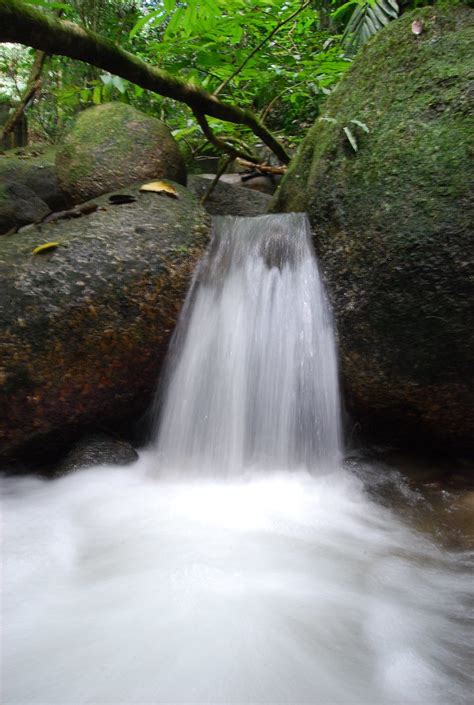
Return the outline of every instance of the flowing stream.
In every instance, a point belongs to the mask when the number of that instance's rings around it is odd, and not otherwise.
[[[472,682],[470,553],[461,547],[445,546],[375,497],[361,471],[343,462],[336,354],[331,316],[319,276],[304,215],[217,219],[208,253],[197,270],[171,348],[169,361],[157,402],[155,439],[134,466],[90,468],[53,481],[29,477],[2,479],[2,704],[7,705],[150,705],[160,703],[358,705],[463,705],[471,702]],[[409,504],[415,494],[400,480],[396,487]]]

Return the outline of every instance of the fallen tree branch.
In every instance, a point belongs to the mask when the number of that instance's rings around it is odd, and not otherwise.
[[[208,115],[221,120],[246,126],[269,147],[282,162],[288,163],[290,158],[283,147],[251,111],[244,110],[235,105],[226,103],[197,86],[150,65],[106,39],[71,22],[60,20],[44,12],[39,11],[19,0],[0,0],[0,42],[10,42],[19,43],[43,51],[48,54],[60,55],[86,62],[163,96],[177,100],[189,106],[195,115]]]
[[[287,166],[274,166],[263,164],[254,163],[241,158],[237,158],[237,163],[241,166],[254,169],[259,171],[264,174],[281,175],[285,174],[287,170]]]

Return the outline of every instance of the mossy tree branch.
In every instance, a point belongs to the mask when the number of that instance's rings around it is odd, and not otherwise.
[[[228,142],[222,140],[215,135],[210,127],[205,115],[194,109],[194,114],[197,121],[200,126],[203,133],[208,141],[221,151],[228,154],[233,159],[239,157],[247,160],[253,163],[258,163],[258,159],[254,158],[254,156],[248,153],[238,149]]]
[[[171,98],[188,105],[195,115],[208,115],[221,120],[246,126],[268,146],[284,164],[289,162],[289,157],[283,147],[252,112],[222,101],[195,85],[150,65],[106,39],[71,22],[60,20],[18,0],[0,0],[0,42],[10,42],[19,43],[50,54],[60,55],[86,62],[163,96]]]

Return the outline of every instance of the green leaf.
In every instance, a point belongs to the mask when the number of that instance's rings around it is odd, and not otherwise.
[[[95,86],[93,90],[92,97],[93,103],[97,105],[101,103],[102,91],[101,86]]]
[[[52,10],[69,10],[70,6],[64,3],[56,2],[49,2],[46,0],[23,0],[28,4],[46,8]]]
[[[390,21],[398,17],[399,11],[398,3],[394,0],[358,0],[358,4],[351,16],[343,34],[342,42],[350,49],[355,49],[359,47],[363,44]]]
[[[100,79],[104,85],[110,85],[113,81],[113,77],[109,74],[101,74],[100,77]]]
[[[121,77],[117,76],[113,76],[111,81],[114,86],[118,89],[120,93],[124,94],[126,90],[126,83]]]
[[[371,132],[370,131],[367,125],[364,123],[356,119],[351,119],[350,122],[358,126],[362,129],[367,133]]]
[[[342,15],[350,8],[358,5],[358,0],[348,0],[350,1],[346,2],[335,10],[335,11],[331,13],[331,17],[333,20],[337,19]]]
[[[178,129],[171,132],[174,138],[178,140],[196,133],[200,131],[199,125],[194,125],[189,127]]]
[[[159,16],[160,18],[164,16],[161,9],[150,13],[139,19],[129,33],[129,37],[131,38],[135,37],[138,32],[147,24],[153,20],[154,20]]]
[[[358,150],[357,142],[355,137],[351,131],[349,127],[343,127],[343,130],[347,137],[351,145],[355,152],[359,151]]]

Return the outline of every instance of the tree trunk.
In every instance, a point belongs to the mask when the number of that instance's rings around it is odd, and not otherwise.
[[[71,22],[59,20],[18,0],[0,0],[0,42],[14,42],[30,46],[46,53],[65,56],[91,64],[149,90],[184,103],[190,107],[195,114],[206,115],[226,121],[247,126],[273,151],[282,162],[289,163],[289,157],[283,147],[264,126],[252,112],[221,101],[194,84],[185,81],[152,66],[92,31],[86,30]]]
[[[40,79],[45,60],[47,55],[42,51],[37,51],[33,65],[30,74],[26,88],[19,103],[15,108],[13,112],[5,124],[0,135],[0,142],[3,142],[8,135],[12,132],[24,113],[27,106],[34,97],[40,86]]]

